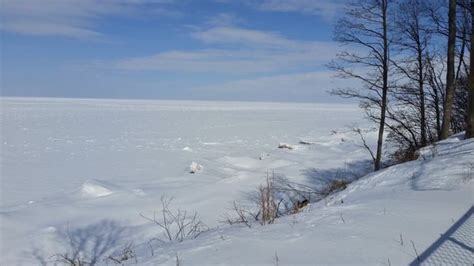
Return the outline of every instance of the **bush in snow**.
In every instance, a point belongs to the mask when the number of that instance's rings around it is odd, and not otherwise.
[[[277,200],[273,177],[267,176],[266,182],[260,186],[252,198],[253,202],[255,205],[251,207],[244,207],[238,204],[234,201],[229,213],[224,214],[225,222],[231,225],[236,224],[244,224],[250,228],[252,220],[258,222],[262,225],[270,224],[274,222],[275,219],[279,217],[281,213],[280,208],[282,200],[283,199]]]
[[[133,260],[135,264],[138,262],[134,249],[133,249],[131,244],[128,244],[125,248],[121,250],[118,254],[114,255],[110,255],[104,260],[107,262],[111,261],[112,262],[116,264],[119,264],[124,265],[125,262],[131,260]]]
[[[394,164],[398,164],[406,162],[415,160],[419,157],[417,151],[410,148],[405,148],[407,149],[400,148],[391,154],[391,157],[394,161],[393,165]]]
[[[224,222],[231,225],[236,224],[244,224],[250,228],[253,220],[261,224],[265,225],[274,223],[275,219],[286,215],[298,213],[312,202],[321,200],[333,194],[345,189],[350,182],[349,180],[342,178],[338,178],[327,180],[316,187],[313,187],[298,183],[292,182],[282,177],[277,177],[273,174],[272,176],[268,175],[264,184],[260,185],[252,198],[254,205],[250,207],[244,207],[238,204],[234,201],[232,207],[229,212],[224,215]]]
[[[258,190],[257,197],[257,202],[259,209],[259,220],[262,225],[269,224],[273,223],[275,219],[279,216],[279,209],[281,201],[277,202],[275,196],[275,191],[273,185],[273,178],[267,175],[266,183],[260,186]]]
[[[320,190],[320,193],[325,197],[335,193],[343,190],[347,188],[347,186],[350,182],[346,180],[342,179],[336,179],[328,182],[327,185]]]
[[[244,224],[248,227],[251,228],[251,224],[250,217],[253,217],[256,221],[257,219],[253,213],[246,208],[243,208],[245,207],[239,205],[234,201],[232,207],[228,213],[224,214],[224,219],[226,220],[222,221],[229,224],[229,225],[240,224]]]
[[[273,178],[272,189],[276,200],[274,201],[278,203],[278,212],[280,216],[282,215],[293,214],[299,212],[311,202],[316,202],[345,189],[351,183],[350,179],[346,178],[342,173],[332,178],[326,177],[322,178],[318,183],[311,185],[307,185],[290,181],[286,178],[280,177]]]
[[[162,229],[164,236],[151,239],[153,240],[157,240],[161,242],[165,242],[176,241],[181,242],[187,238],[195,238],[205,231],[207,231],[207,227],[198,217],[197,213],[190,214],[187,212],[179,209],[175,210],[170,209],[170,204],[172,199],[167,199],[163,197],[161,198],[162,210],[159,212],[154,212],[152,217],[150,217],[140,214],[143,218],[155,224]]]

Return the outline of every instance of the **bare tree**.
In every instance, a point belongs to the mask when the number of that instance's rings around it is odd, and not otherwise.
[[[392,62],[396,67],[398,72],[402,74],[404,82],[398,89],[394,91],[395,98],[402,103],[403,109],[408,105],[413,106],[417,109],[417,122],[419,122],[419,133],[420,141],[419,145],[422,147],[427,145],[427,123],[425,87],[427,76],[427,63],[428,49],[431,39],[431,34],[427,25],[427,18],[424,14],[424,1],[418,0],[402,0],[397,7],[397,11],[395,14],[394,44],[399,54],[398,62]],[[401,110],[402,113],[407,110]]]
[[[456,0],[449,0],[448,28],[448,42],[447,63],[446,86],[446,99],[444,108],[442,128],[441,132],[440,139],[445,139],[449,136],[450,122],[451,124],[452,108],[454,99],[455,85],[455,56],[456,34]]]
[[[359,53],[343,52],[338,55],[338,59],[329,64],[330,68],[336,71],[338,77],[358,80],[363,84],[363,88],[357,88],[335,89],[331,93],[347,98],[358,98],[361,102],[361,106],[366,112],[369,118],[378,123],[378,134],[377,149],[375,158],[374,169],[378,171],[381,167],[382,149],[383,143],[386,112],[388,101],[388,96],[389,84],[388,80],[389,70],[389,36],[387,22],[388,0],[358,0],[349,5],[344,17],[339,20],[335,29],[335,40],[345,45],[352,46],[356,46],[365,50]]]
[[[469,64],[466,59],[467,55],[470,54],[470,46],[471,40],[470,36],[472,31],[471,23],[472,23],[470,4],[470,0],[457,0],[457,44],[455,50],[456,69],[455,76],[455,88],[453,105],[451,119],[450,128],[453,133],[461,132],[461,131],[466,130],[467,124],[468,105],[469,77],[470,70],[469,69]]]
[[[445,88],[445,84],[443,74],[445,71],[445,62],[439,57],[443,57],[432,53],[427,56],[427,79],[429,87],[430,88],[427,92],[427,107],[433,111],[427,112],[433,116],[429,121],[434,120],[433,125],[430,126],[435,128],[436,136],[433,136],[433,132],[429,132],[431,142],[438,140],[441,133],[442,115],[444,103]]]
[[[471,0],[456,0],[457,7],[455,12],[456,18],[456,27],[454,51],[454,89],[450,120],[448,131],[455,133],[466,129],[468,116],[468,93],[469,89],[468,82],[470,70],[469,63],[466,58],[471,52],[472,19]],[[441,40],[446,39],[446,44],[449,37],[449,1],[443,0],[424,1],[426,6],[425,10],[431,21],[430,31],[435,35],[437,40]],[[433,46],[438,47],[436,51],[431,55],[443,60],[437,59],[435,63],[431,65],[429,73],[430,95],[435,96],[430,92],[437,92],[432,89],[442,86],[438,91],[442,96],[443,105],[440,110],[444,113],[443,109],[446,104],[446,94],[447,84],[445,84],[447,72],[446,69],[446,51],[442,55],[437,52],[446,49],[446,45],[441,45],[433,42]],[[441,74],[445,75],[444,81],[440,80],[434,85],[433,72],[438,72],[437,77]],[[438,131],[439,139],[441,139],[441,130]]]

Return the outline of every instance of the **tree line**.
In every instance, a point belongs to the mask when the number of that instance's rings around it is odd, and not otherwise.
[[[474,57],[470,56],[473,43],[472,36],[474,4],[473,0],[355,0],[346,7],[344,14],[335,24],[334,39],[346,47],[328,66],[335,71],[337,77],[358,81],[360,86],[334,89],[331,93],[346,98],[356,98],[369,119],[378,125],[378,135],[377,148],[374,157],[374,169],[379,170],[382,166],[382,156],[385,139],[396,147],[397,151],[392,154],[396,160],[406,160],[414,156],[416,150],[436,141],[445,139],[451,134],[465,131],[465,138],[474,138],[474,78],[471,71],[474,66]]]

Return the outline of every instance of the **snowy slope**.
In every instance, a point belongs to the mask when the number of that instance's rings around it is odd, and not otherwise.
[[[278,259],[279,265],[309,264],[314,265],[389,265],[405,265],[416,261],[416,251],[419,255],[433,243],[467,212],[474,202],[474,139],[462,141],[457,136],[422,151],[424,159],[397,165],[369,175],[353,183],[345,190],[334,196],[330,201],[314,204],[302,213],[279,219],[275,224],[263,227],[258,225],[251,228],[241,227],[223,227],[212,231],[198,239],[162,248],[160,257],[149,260],[150,264],[166,262],[172,266],[175,262],[176,251],[183,263],[224,264],[263,264],[274,265]],[[472,249],[474,245],[474,215],[467,221],[464,235],[457,236],[461,244],[439,250],[424,258],[424,265],[470,265],[474,260]]]
[[[419,160],[391,167],[364,177],[326,201],[312,204],[301,213],[280,218],[272,225],[262,226],[226,225],[219,222],[233,200],[248,204],[248,193],[264,181],[266,173],[272,171],[293,181],[310,184],[318,178],[364,171],[368,157],[365,151],[357,146],[358,136],[345,132],[343,128],[355,122],[364,125],[356,106],[336,105],[134,101],[26,99],[2,99],[2,179],[0,212],[1,252],[0,265],[17,265],[54,264],[58,254],[71,253],[71,238],[74,250],[80,250],[85,258],[97,260],[97,264],[106,264],[105,258],[131,244],[140,265],[175,264],[177,254],[182,265],[237,264],[293,265],[298,264],[323,265],[389,265],[404,265],[416,260],[415,248],[420,255],[454,224],[474,204],[473,189],[474,140],[463,141],[457,136],[423,150]],[[152,241],[153,255],[148,241],[163,234],[157,226],[140,217],[140,213],[149,216],[160,209],[161,196],[174,197],[173,207],[197,212],[210,229],[197,238],[163,244]],[[189,174],[189,166],[194,161],[204,167],[195,174]],[[430,256],[437,260],[456,257],[439,248],[440,256]],[[460,253],[458,264],[466,262],[465,249],[453,249]],[[278,149],[279,142],[295,146],[294,150]],[[467,248],[473,247],[472,236],[463,242]],[[297,144],[301,138],[312,145]],[[464,227],[468,233],[470,223],[464,222]],[[369,142],[374,143],[374,136],[369,134]]]

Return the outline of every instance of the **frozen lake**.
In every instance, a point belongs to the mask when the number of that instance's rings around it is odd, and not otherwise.
[[[217,179],[231,177],[236,171],[224,171],[208,165],[234,166],[240,170],[254,170],[262,172],[279,169],[278,165],[271,167],[246,164],[244,157],[256,159],[263,153],[282,153],[275,149],[280,142],[296,144],[300,138],[325,144],[332,131],[354,123],[361,123],[361,115],[356,106],[317,104],[245,103],[227,102],[185,102],[163,101],[39,99],[26,99],[4,98],[2,102],[2,207],[9,207],[54,196],[58,193],[70,191],[89,179],[112,180],[118,184],[157,182],[162,181],[162,186],[179,189],[197,182],[203,182],[199,177],[187,175],[187,169],[192,160],[205,166],[205,174]],[[239,168],[239,160],[233,160],[234,156],[243,160]],[[322,152],[315,148],[314,153]]]
[[[79,227],[104,219],[110,219],[133,226],[146,223],[138,214],[158,210],[161,196],[175,197],[174,204],[199,213],[208,226],[216,226],[232,200],[241,200],[264,180],[267,173],[274,172],[302,182],[310,177],[314,169],[344,168],[353,161],[368,159],[367,152],[353,144],[359,138],[342,132],[353,123],[366,124],[356,105],[170,101],[2,98],[1,200],[0,205],[2,242],[9,241],[13,245],[1,246],[7,262],[16,262],[21,251],[18,246],[32,249],[26,243],[37,245],[47,237],[41,234],[50,228]],[[204,167],[198,174],[189,174],[189,166],[193,160]],[[278,143],[287,143],[294,146],[295,150],[277,149]],[[309,141],[312,145],[298,145],[299,140]]]

